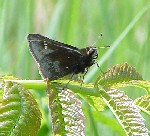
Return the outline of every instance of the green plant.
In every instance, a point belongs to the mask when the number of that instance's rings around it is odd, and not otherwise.
[[[98,118],[98,120],[101,120],[101,114],[98,110],[103,110],[106,105],[109,107],[122,127],[116,126],[112,126],[116,123],[110,124],[114,121],[109,118],[105,117],[105,124],[107,125],[119,133],[119,135],[143,135],[148,136],[148,131],[144,123],[144,120],[140,113],[140,110],[145,112],[150,117],[149,97],[150,99],[149,90],[150,82],[142,79],[141,75],[131,66],[124,64],[117,65],[112,68],[107,70],[103,75],[98,78],[94,85],[91,83],[87,84],[83,83],[81,87],[81,82],[74,81],[70,81],[67,87],[68,89],[64,88],[68,82],[68,80],[60,80],[52,81],[47,84],[47,93],[49,100],[49,107],[52,120],[53,135],[84,135],[84,123],[85,117],[89,114],[92,118],[92,115],[87,111],[85,109],[82,111],[80,99],[82,98],[90,106],[90,110],[95,114],[94,118]],[[38,132],[41,116],[36,103],[34,99],[31,95],[25,88],[32,88],[36,87],[45,88],[45,83],[42,81],[34,81],[14,80],[2,76],[1,81],[1,90],[0,111],[1,115],[0,122],[0,134],[19,135],[19,134],[26,135],[33,134],[31,135],[36,135]],[[128,86],[133,86],[143,88],[147,91],[147,95],[141,96],[135,100],[130,99],[125,93],[118,88]],[[98,135],[96,128],[94,128],[93,135]],[[14,111],[20,114],[13,114]],[[77,98],[76,93],[80,95]],[[83,111],[84,111],[85,115],[84,117]],[[29,133],[24,133],[27,131]]]
[[[135,67],[142,75],[144,79],[149,80],[150,70],[149,71],[150,63],[150,59],[149,55],[150,45],[149,47],[150,39],[149,33],[150,27],[149,4],[150,4],[148,0],[134,1],[129,0],[123,1],[117,1],[95,0],[90,1],[72,0],[45,0],[41,1],[33,0],[1,0],[0,3],[0,76],[5,75],[14,75],[22,79],[41,79],[38,73],[37,67],[32,58],[29,52],[26,38],[29,33],[37,33],[42,34],[56,40],[82,48],[92,44],[98,37],[99,33],[103,33],[103,38],[95,45],[98,47],[100,46],[111,45],[111,48],[107,50],[98,50],[99,57],[98,62],[102,70],[105,71],[105,69],[114,65],[126,62]],[[96,135],[113,136],[120,135],[123,131],[111,112],[108,108],[103,109],[104,102],[102,102],[100,97],[90,96],[86,97],[87,104],[84,100],[82,105],[86,117],[85,130],[87,136]],[[44,81],[22,80],[15,81],[21,83],[25,88],[29,89],[38,103],[39,108],[42,113],[42,121],[41,128],[38,135],[41,136],[47,136],[51,134],[51,123],[47,106],[46,87]],[[96,65],[90,68],[84,79],[86,82],[95,83],[95,79],[101,75],[101,74]],[[79,91],[87,96],[87,92],[94,95],[96,90],[89,88],[90,84],[82,84],[88,87],[76,87],[81,84],[75,81],[74,81],[72,86],[74,90],[78,92]],[[144,91],[142,91],[138,88],[127,87],[123,88],[128,95],[128,96],[134,99],[144,95]],[[149,118],[146,114],[142,114],[146,120],[145,124],[150,131]],[[93,110],[95,108],[103,112],[98,112],[97,110]],[[99,105],[96,103],[102,103]],[[92,110],[90,105],[93,107]]]

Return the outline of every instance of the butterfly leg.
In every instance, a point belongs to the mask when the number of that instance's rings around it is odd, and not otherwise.
[[[68,85],[73,78],[73,76],[76,74],[73,72],[70,79],[66,85],[67,86],[65,87],[66,89]]]
[[[104,74],[104,73],[97,62],[95,62],[97,66],[103,74]]]
[[[81,88],[83,83],[84,78],[88,71],[88,68],[86,68],[84,73],[83,74],[81,82],[81,86],[80,84]]]

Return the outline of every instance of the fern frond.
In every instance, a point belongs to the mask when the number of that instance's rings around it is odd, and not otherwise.
[[[149,94],[142,96],[136,99],[135,102],[135,103],[139,108],[140,109],[146,113],[150,116],[150,94]]]
[[[54,85],[50,84],[50,85],[48,88],[49,106],[52,119],[53,133],[55,135],[59,135],[64,136],[64,135],[68,136],[72,135],[77,136],[84,136],[84,115],[82,111],[81,104],[80,100],[76,98],[75,94],[68,89],[63,89],[63,90],[58,88],[56,89]]]
[[[98,78],[96,84],[99,84],[103,86],[112,87],[110,86],[116,87],[119,85],[117,84],[122,84],[126,82],[128,82],[134,80],[142,80],[142,76],[136,71],[134,67],[131,66],[126,63],[124,64],[116,65],[112,67],[113,68],[107,70],[103,75]]]
[[[144,120],[140,113],[139,109],[136,106],[133,102],[133,100],[128,97],[125,93],[121,91],[116,89],[104,88],[103,88],[99,85],[98,84],[98,88],[100,92],[101,96],[104,100],[113,113],[116,117],[119,122],[125,131],[127,135],[137,135],[148,136],[148,131],[144,123]]]
[[[30,136],[28,135],[36,136],[40,127],[41,121],[41,114],[38,107],[36,102],[30,92],[23,87],[19,84],[14,82],[9,82],[11,81],[7,82],[1,82],[0,85],[1,90],[0,91],[3,91],[3,95],[0,102],[0,135],[3,136],[9,135],[22,136]]]

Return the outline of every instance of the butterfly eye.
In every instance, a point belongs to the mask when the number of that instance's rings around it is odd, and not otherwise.
[[[93,59],[97,59],[98,57],[98,56],[97,52],[95,52],[92,57]]]

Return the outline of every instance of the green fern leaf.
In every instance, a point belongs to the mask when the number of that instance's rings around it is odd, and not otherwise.
[[[100,91],[101,96],[104,100],[108,106],[114,114],[116,117],[118,121],[121,125],[125,131],[127,135],[139,135],[148,136],[148,131],[146,127],[145,126],[143,117],[140,114],[140,112],[136,106],[130,98],[123,92],[116,89],[104,88],[102,86],[98,85],[98,88]]]
[[[145,89],[150,95],[150,81],[142,80],[134,80],[129,82],[128,82],[124,85],[126,86],[133,86]],[[125,84],[121,84],[123,85]]]
[[[39,110],[36,102],[33,97],[28,90],[24,89],[20,84],[14,82],[6,81],[7,82],[2,82],[0,83],[1,91],[3,90],[3,95],[1,99],[0,100],[0,135],[3,136],[7,136],[5,135],[12,136],[30,136],[28,135],[36,136],[40,127],[41,119],[41,114]]]
[[[137,104],[139,108],[150,116],[150,94],[146,94],[148,95],[142,96],[141,97],[136,99],[135,102],[136,106]]]
[[[64,89],[62,90],[58,88],[56,89],[52,83],[48,89],[49,105],[52,122],[53,133],[54,135],[69,136],[71,135],[76,136],[84,136],[84,118],[85,118],[82,111],[81,104],[80,100],[76,98],[75,94],[68,89]]]
[[[128,82],[132,80],[142,80],[142,76],[136,71],[134,67],[131,66],[126,63],[124,64],[116,65],[112,68],[107,70],[107,72],[106,72],[101,76],[98,78],[96,84],[99,84],[103,86],[108,86],[106,87],[111,86],[116,87],[118,83],[119,84],[124,83],[124,82]]]
[[[88,104],[92,107],[97,111],[103,111],[105,106],[106,106],[106,105],[102,98],[93,96],[88,96],[90,95],[86,96],[82,96],[83,99],[88,102]]]

